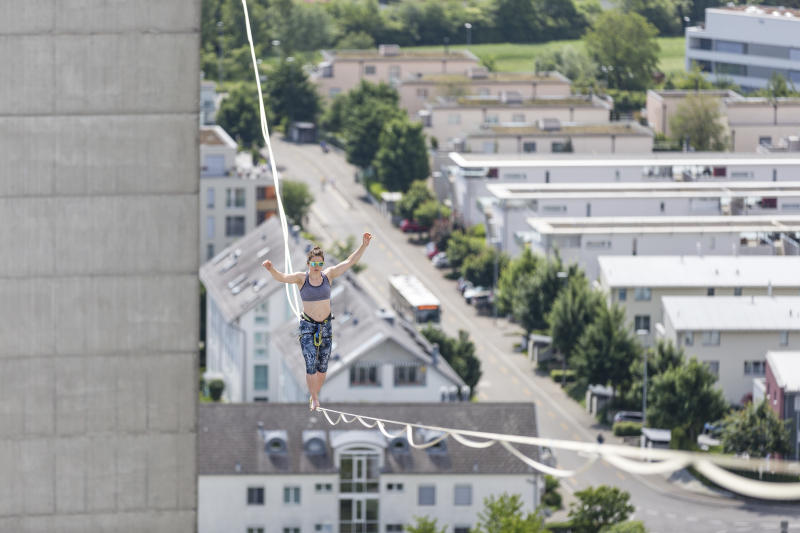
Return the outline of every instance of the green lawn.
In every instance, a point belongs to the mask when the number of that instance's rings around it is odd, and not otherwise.
[[[565,40],[536,44],[514,44],[510,43],[494,44],[481,44],[469,46],[469,50],[481,58],[488,56],[494,58],[496,71],[523,72],[532,70],[534,57],[548,49],[567,46],[583,47],[582,40]],[[675,72],[682,72],[684,68],[684,37],[664,37],[658,39],[661,50],[659,56],[659,67],[664,73]],[[441,49],[442,47],[425,46],[414,48],[422,50]],[[466,49],[467,45],[454,45],[451,49]]]

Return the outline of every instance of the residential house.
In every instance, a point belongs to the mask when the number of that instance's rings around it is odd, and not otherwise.
[[[800,351],[771,351],[766,354],[765,391],[765,397],[780,419],[785,420],[790,432],[790,440],[794,452],[791,456],[795,461],[800,460]]]
[[[722,296],[710,298],[705,296],[662,296],[664,327],[662,337],[683,348],[688,355],[704,362],[717,377],[726,399],[733,404],[742,404],[750,399],[753,388],[753,378],[765,376],[767,353],[771,351],[797,351],[800,347],[800,296],[752,296],[748,297]]]
[[[467,533],[475,527],[486,497],[519,494],[523,513],[532,513],[539,505],[544,488],[543,477],[498,445],[481,449],[466,447],[449,438],[426,449],[411,448],[404,434],[390,440],[376,429],[367,429],[356,422],[331,426],[320,412],[308,413],[302,404],[201,404],[198,408],[197,464],[198,476],[198,529],[199,533],[276,531],[285,533],[310,532],[353,532],[376,533],[402,531],[417,516],[427,516],[454,533]],[[466,403],[368,403],[329,404],[330,409],[426,425],[509,434],[538,435],[534,404]],[[417,428],[412,435],[415,443],[429,442],[442,434]],[[519,444],[518,450],[537,461],[538,447]],[[388,426],[390,433],[404,428]]]

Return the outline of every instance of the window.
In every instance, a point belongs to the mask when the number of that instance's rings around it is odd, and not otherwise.
[[[491,115],[486,115],[485,119],[485,123],[490,124],[498,124],[499,122],[499,116],[495,114]]]
[[[468,506],[472,505],[472,485],[455,485],[454,490],[454,505],[459,506]]]
[[[744,375],[750,375],[763,376],[765,373],[765,361],[744,361]]]
[[[636,301],[651,301],[651,289],[647,288],[637,287],[635,290],[634,297]]]
[[[365,65],[365,70],[364,68],[365,75],[373,75],[376,73],[376,69],[375,65]]]
[[[265,529],[262,527],[248,527],[247,529],[247,533],[264,533]]]
[[[722,74],[743,76],[747,76],[747,65],[727,63],[717,62],[715,65],[715,72],[718,74]]]
[[[329,96],[330,98],[334,98],[341,93],[341,88],[335,87],[333,87],[329,89]]]
[[[780,332],[779,333],[779,340],[780,346],[788,346],[789,342],[789,331],[782,331]]]
[[[247,492],[247,501],[248,505],[264,505],[264,487],[248,487]]]
[[[412,364],[407,365],[397,365],[394,369],[394,386],[424,386],[426,382],[426,369],[424,365]]]
[[[742,287],[735,287],[734,290],[734,296],[742,296],[742,291],[743,291]]]
[[[470,533],[471,530],[469,526],[455,526],[453,530],[453,533]]]
[[[245,207],[245,188],[226,188],[226,207]]]
[[[300,493],[300,487],[296,486],[288,486],[284,487],[283,496],[283,500],[285,504],[301,504]]]
[[[300,533],[300,528],[298,527],[284,527],[282,531],[284,532],[282,533]]]
[[[428,97],[428,90],[425,88],[417,88],[416,93],[417,97],[423,99],[427,99]]]
[[[268,354],[267,350],[263,348],[258,348],[254,349],[254,356],[257,358],[265,358],[269,355]]]
[[[404,489],[404,484],[402,483],[387,483],[386,487],[387,491],[392,492],[402,492]]]
[[[262,332],[255,332],[253,336],[253,341],[254,345],[258,346],[262,346],[266,344],[266,342],[265,342],[267,334]]]
[[[316,532],[327,533],[332,533],[333,531],[333,525],[329,523],[325,523],[323,524],[315,524],[314,528]]]
[[[339,515],[340,519],[339,531],[342,533],[378,533],[379,523],[378,519],[379,503],[377,499],[341,499],[339,503],[340,505]]]
[[[660,204],[660,212],[663,213],[665,212],[665,202],[661,201]]]
[[[214,208],[215,206],[215,189],[210,187],[207,190],[207,208]]]
[[[707,291],[707,296],[714,296],[715,294],[715,289],[713,288],[708,288]]]
[[[650,331],[650,315],[635,315],[635,330],[643,330]]]
[[[627,299],[627,289],[625,288],[620,288],[622,289],[618,289],[618,301],[626,301]]]
[[[371,453],[359,451],[351,453],[343,453],[340,458],[340,493],[377,493],[379,489],[379,457],[377,453]]]
[[[418,487],[418,506],[434,506],[436,503],[435,490],[435,486],[431,485],[422,485]]]
[[[699,38],[692,37],[690,40],[690,49],[712,50],[712,40],[705,38]]]
[[[316,483],[315,486],[315,491],[319,493],[328,493],[332,492],[332,484],[330,483]]]
[[[460,114],[458,113],[450,113],[448,116],[448,124],[451,125],[459,125],[460,123]]]
[[[702,334],[702,344],[707,346],[712,345],[720,345],[720,332],[717,330],[712,330],[710,331],[704,331]]]
[[[709,370],[714,376],[718,378],[719,376],[719,361],[704,361]]]
[[[207,239],[214,239],[215,235],[215,216],[207,216],[206,223],[206,233]]]
[[[764,145],[768,146],[772,145],[772,137],[770,136],[759,136],[758,140],[758,144],[763,146]]]
[[[495,153],[496,149],[495,141],[483,141],[482,146],[482,153]]]
[[[209,243],[208,245],[207,243],[207,250],[206,257],[207,255],[207,260],[209,260],[214,257],[215,252],[214,245],[213,243]]]
[[[721,40],[717,40],[715,44],[716,51],[720,52],[738,54],[747,54],[745,43],[730,41]]]
[[[387,524],[386,527],[386,531],[387,533],[392,532],[399,532],[403,531],[403,524]]]
[[[359,364],[351,367],[350,370],[350,386],[380,386],[379,367],[377,364]]]
[[[267,402],[269,401],[268,397],[258,396],[259,397],[254,397],[253,400],[255,402]]]
[[[268,390],[268,365],[254,365],[254,390]]]
[[[515,123],[524,123],[525,121],[525,114],[519,113],[516,113],[512,114],[512,122]]]
[[[524,142],[523,145],[523,152],[526,153],[535,153],[536,151],[536,142],[528,141],[530,142]]]
[[[226,216],[226,236],[230,237],[233,236],[237,237],[245,234],[245,216]]]
[[[572,144],[570,140],[565,141],[553,141],[551,145],[551,149],[552,153],[569,153],[573,151]]]
[[[392,81],[399,81],[401,74],[400,66],[390,66],[389,69],[389,80]]]
[[[684,345],[687,346],[693,346],[694,340],[694,333],[690,331],[688,331],[684,333]]]

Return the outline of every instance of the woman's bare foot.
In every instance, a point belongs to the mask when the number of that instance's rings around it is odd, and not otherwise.
[[[314,401],[312,410],[315,411],[317,410],[321,407],[320,403],[318,399],[315,399]]]
[[[314,405],[313,398],[311,395],[309,398],[309,410],[312,411],[314,410]]]

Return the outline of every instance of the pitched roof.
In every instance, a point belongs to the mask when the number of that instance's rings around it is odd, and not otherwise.
[[[349,432],[348,439],[388,444],[388,440],[375,430],[368,430],[357,422],[331,426],[320,413],[309,413],[305,405],[293,404],[253,403],[249,404],[199,404],[198,409],[197,466],[198,475],[310,474],[335,473],[339,469],[333,462],[332,440],[343,439],[342,429]],[[530,436],[538,436],[535,405],[531,403],[418,403],[328,404],[331,409],[432,426]],[[530,474],[531,469],[497,444],[485,449],[468,448],[451,439],[446,439],[446,453],[436,453],[410,448],[407,454],[384,450],[384,473],[473,474]],[[263,426],[263,432],[286,431],[286,453],[267,454],[263,434],[259,432],[259,421]],[[325,454],[317,456],[307,454],[303,447],[304,437],[321,436],[320,431],[325,433]],[[536,460],[539,450],[532,446],[517,446],[523,453]],[[415,429],[414,440],[419,443],[424,435]],[[387,431],[394,433],[403,428],[387,426]],[[240,471],[235,470],[238,462]]]
[[[329,379],[347,368],[370,350],[387,341],[393,341],[430,368],[434,369],[460,387],[466,384],[445,360],[439,356],[437,364],[433,363],[431,344],[411,325],[398,317],[394,318],[393,325],[381,317],[375,300],[365,292],[354,276],[348,274],[333,281],[331,299],[332,304],[334,343],[327,375]],[[304,383],[305,370],[304,361],[299,355],[295,320],[278,326],[269,333],[276,347],[281,353],[290,354],[283,359],[298,383]]]
[[[231,323],[263,301],[276,290],[284,290],[284,285],[276,281],[272,277],[261,265],[266,259],[270,259],[277,268],[282,270],[284,263],[284,248],[283,235],[278,217],[271,217],[201,266],[199,274],[209,297],[213,298],[226,320]],[[290,237],[289,249],[293,256],[293,265],[303,265],[305,261],[304,250],[308,243],[298,238]]]
[[[786,296],[777,297],[761,296],[742,297],[732,296],[702,296],[668,297],[664,296],[662,302],[665,316],[668,316],[675,330],[768,331],[800,330],[800,297]]]
[[[786,392],[800,392],[800,351],[788,351],[784,352],[770,351],[766,355],[768,365],[776,379],[778,386],[782,388]]]

